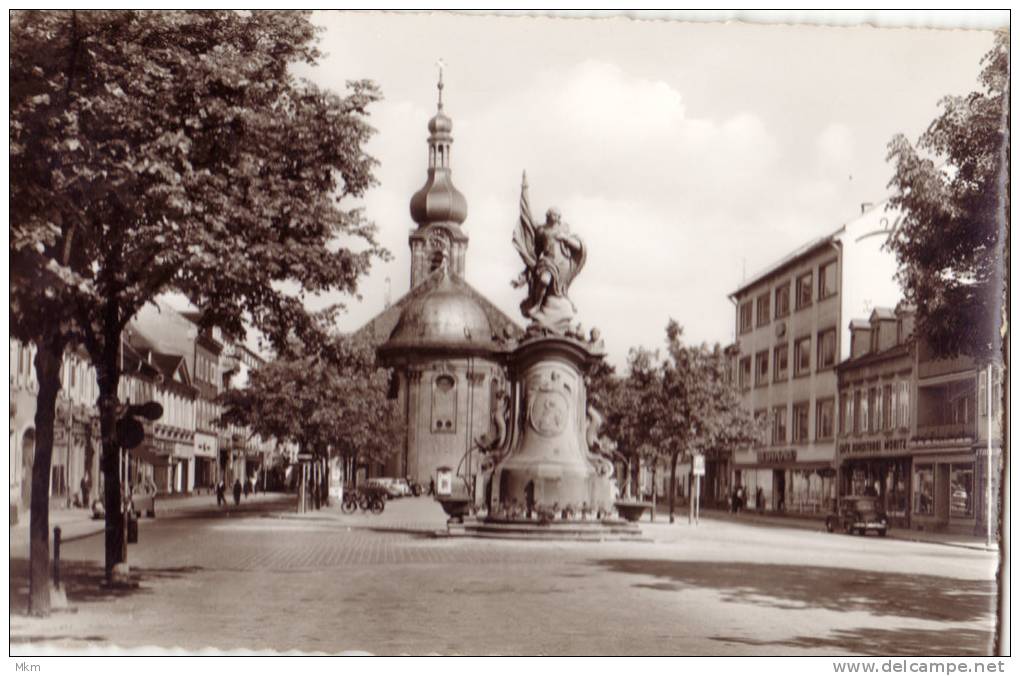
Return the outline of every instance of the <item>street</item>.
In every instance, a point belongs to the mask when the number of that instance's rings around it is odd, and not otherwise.
[[[39,652],[43,644],[71,652],[124,647],[322,652],[365,651],[377,654],[847,655],[990,655],[994,625],[996,554],[940,545],[706,518],[698,525],[642,522],[643,533],[655,542],[530,542],[434,537],[432,531],[443,528],[444,515],[428,497],[390,501],[382,515],[342,515],[336,507],[298,516],[290,496],[261,497],[238,508],[194,507],[140,522],[140,543],[129,547],[129,561],[139,586],[115,591],[102,589],[102,536],[67,541],[62,549],[62,570],[72,611],[41,619],[26,617],[27,578],[26,541],[14,537],[11,544],[11,654]]]

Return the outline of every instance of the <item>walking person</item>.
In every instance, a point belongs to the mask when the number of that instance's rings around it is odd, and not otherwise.
[[[233,487],[233,493],[235,505],[239,505],[241,500],[242,488],[241,482],[239,478],[235,480]]]
[[[764,514],[765,505],[764,490],[760,487],[758,487],[756,492],[755,499],[755,503],[756,509],[759,514]]]

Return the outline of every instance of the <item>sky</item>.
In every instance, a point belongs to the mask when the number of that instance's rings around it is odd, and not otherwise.
[[[937,114],[939,98],[976,89],[981,57],[993,44],[989,31],[890,29],[634,20],[625,18],[585,19],[469,15],[317,12],[323,57],[316,67],[299,67],[297,74],[340,93],[348,80],[368,78],[378,83],[386,99],[370,108],[375,133],[366,150],[378,160],[377,185],[362,202],[392,260],[376,263],[360,287],[361,299],[329,298],[349,304],[338,328],[353,331],[409,290],[409,197],[425,183],[427,123],[436,110],[437,59],[444,60],[444,111],[453,119],[452,179],[468,201],[466,280],[523,325],[518,306],[524,292],[509,285],[524,267],[510,242],[518,214],[522,170],[527,170],[531,206],[537,219],[552,205],[588,246],[587,264],[569,290],[582,325],[601,329],[612,364],[622,369],[631,346],[662,347],[668,319],[676,318],[689,342],[732,342],[735,311],[728,297],[745,278],[807,241],[828,233],[860,213],[860,205],[887,197],[891,169],[885,159],[887,142],[900,131],[914,141]]]

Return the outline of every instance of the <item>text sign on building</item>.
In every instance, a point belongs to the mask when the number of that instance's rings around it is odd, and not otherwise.
[[[698,476],[705,476],[705,459],[704,455],[697,454],[693,456],[693,467],[692,471],[693,475]]]
[[[757,452],[757,459],[760,464],[774,465],[795,462],[796,460],[796,449],[784,449],[782,450],[763,450]]]
[[[868,455],[886,452],[905,451],[907,447],[907,438],[890,438],[888,439],[869,439],[852,442],[844,442],[839,445],[838,452],[842,455]]]

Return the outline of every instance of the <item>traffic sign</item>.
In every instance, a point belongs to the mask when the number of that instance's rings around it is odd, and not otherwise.
[[[705,476],[705,455],[698,454],[693,456],[693,467],[692,471],[693,475],[698,476]]]

